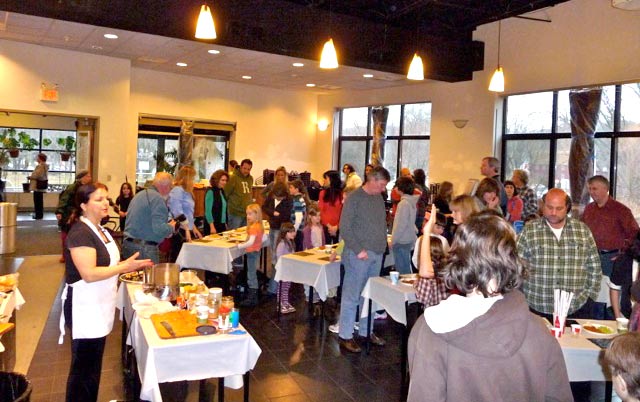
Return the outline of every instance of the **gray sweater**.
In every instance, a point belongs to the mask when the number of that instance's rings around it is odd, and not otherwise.
[[[420,196],[421,195],[415,195],[403,194],[397,208],[393,224],[392,235],[392,244],[409,244],[413,245],[416,241],[417,237],[417,228],[415,224],[416,220],[417,202]]]
[[[340,220],[340,234],[345,243],[345,247],[357,254],[363,250],[367,250],[379,253],[384,253],[387,244],[386,237],[386,215],[384,201],[380,194],[369,195],[364,191],[363,187],[360,187],[349,194],[343,207]]]

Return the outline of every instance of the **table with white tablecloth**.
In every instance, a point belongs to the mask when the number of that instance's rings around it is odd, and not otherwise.
[[[183,268],[201,269],[212,272],[224,274],[229,274],[232,270],[232,264],[233,260],[244,255],[246,250],[237,248],[237,244],[246,240],[246,228],[243,227],[235,230],[207,236],[202,239],[183,243],[179,254],[175,262]],[[265,233],[263,237],[263,248],[268,246],[268,229],[265,229]]]
[[[275,281],[285,281],[309,285],[314,288],[322,301],[326,300],[329,290],[340,285],[340,263],[339,259],[333,262],[329,262],[329,254],[325,250],[311,249],[301,252],[284,255],[279,258],[276,264],[276,268]]]
[[[8,329],[12,328],[13,324],[8,324],[12,316],[15,309],[20,309],[25,302],[25,300],[22,295],[17,286],[14,290],[6,293],[2,292],[0,295],[0,324],[7,324]],[[0,342],[0,352],[4,352],[6,347]]]
[[[225,387],[239,388],[243,386],[242,374],[248,382],[248,372],[253,369],[261,353],[261,349],[248,332],[238,335],[220,334],[169,339],[160,339],[150,319],[139,317],[132,309],[133,296],[140,285],[122,283],[118,292],[118,308],[122,311],[129,328],[128,342],[134,349],[141,385],[140,398],[154,402],[162,402],[159,383],[189,380],[199,380],[211,378],[225,378]],[[248,399],[248,384],[245,384],[245,400]]]

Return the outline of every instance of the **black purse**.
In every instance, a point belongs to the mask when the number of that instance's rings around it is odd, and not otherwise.
[[[36,180],[36,189],[39,190],[47,190],[48,186],[48,180],[38,180],[40,179]]]

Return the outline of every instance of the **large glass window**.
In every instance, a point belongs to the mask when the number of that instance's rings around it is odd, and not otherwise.
[[[419,168],[423,169],[428,175],[430,130],[431,120],[431,103],[416,103],[412,104],[382,106],[389,109],[386,125],[384,152],[384,167],[388,169],[393,182],[402,167],[407,167],[412,170]],[[373,141],[373,120],[371,111],[374,107],[358,107],[339,110],[340,122],[338,137],[339,155],[339,167],[348,162],[355,167],[359,175],[364,179],[364,168],[370,160]]]
[[[571,126],[569,96],[568,90],[508,96],[505,100],[505,108],[503,140],[503,170],[505,178],[510,178],[514,169],[526,169],[530,175],[530,185],[535,188],[540,196],[550,187],[558,187],[569,191],[569,174],[568,163],[571,140]],[[594,163],[592,175],[601,174],[611,181],[611,194],[626,205],[630,207],[636,216],[640,216],[640,176],[636,167],[640,162],[640,83],[604,86],[603,90],[594,143]]]
[[[158,171],[166,171],[174,175],[178,159],[179,140],[181,120],[141,117],[139,126],[138,139],[138,149],[136,169],[136,183],[141,186],[153,178]],[[212,173],[219,169],[226,169],[227,163],[228,146],[230,134],[233,130],[233,126],[229,124],[200,122],[196,121],[194,125],[194,141],[191,156],[196,173],[196,182],[204,179],[208,181]]]
[[[47,164],[49,165],[48,178],[49,185],[51,190],[61,190],[74,181],[75,169],[76,131],[64,130],[52,130],[41,128],[0,127],[0,134],[4,140],[2,145],[7,153],[9,148],[15,149],[2,167],[2,178],[5,182],[5,191],[22,191],[22,184],[29,181],[25,178],[30,175],[37,164],[36,156],[41,152],[47,155]],[[68,159],[61,154],[66,152],[66,144],[70,144],[71,151]],[[17,143],[12,144],[6,138],[15,138]],[[18,155],[13,156],[16,150]]]

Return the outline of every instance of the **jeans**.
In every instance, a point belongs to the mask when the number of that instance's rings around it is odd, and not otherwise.
[[[122,259],[126,259],[133,255],[136,252],[141,252],[137,259],[149,259],[155,264],[159,264],[159,253],[157,245],[141,244],[137,244],[128,240],[124,240],[122,250]]]
[[[257,289],[259,288],[257,276],[257,271],[259,263],[260,257],[260,251],[250,252],[246,253],[247,261],[247,277],[248,287],[251,289]]]
[[[364,299],[360,296],[369,278],[378,276],[380,272],[382,257],[382,253],[375,253],[367,249],[368,259],[364,260],[358,259],[356,253],[345,247],[342,257],[345,268],[345,272],[343,285],[339,323],[339,336],[343,339],[352,339],[356,312],[359,305],[361,312],[363,307]],[[367,335],[367,316],[360,320],[359,333],[362,337]]]
[[[414,245],[412,244],[393,244],[392,248],[395,264],[395,269],[401,274],[409,274],[412,272],[411,265],[411,252]]]
[[[33,194],[34,207],[34,211],[35,219],[42,219],[44,210],[43,201],[44,192],[40,191],[34,191]]]
[[[246,216],[239,216],[229,213],[228,216],[228,228],[231,229],[235,229],[244,226],[246,226]]]
[[[619,255],[616,253],[609,253],[605,254],[599,254],[602,270],[602,274],[607,276],[609,277],[611,276],[614,263],[615,262],[611,259]]]

